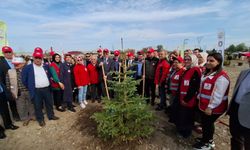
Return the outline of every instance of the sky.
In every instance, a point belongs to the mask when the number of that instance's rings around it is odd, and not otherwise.
[[[32,51],[36,47],[40,47],[46,50],[52,46],[55,51],[68,51],[73,50],[90,51],[95,50],[100,46],[111,50],[116,49],[121,49],[121,36],[123,39],[123,45],[124,49],[131,48],[138,50],[150,46],[155,47],[158,45],[163,45],[165,49],[169,50],[200,47],[204,49],[210,49],[217,48],[218,41],[217,36],[218,32],[225,31],[225,47],[243,42],[249,46],[250,42],[250,1],[246,0],[154,0],[31,0],[0,0],[0,20],[6,22],[8,29],[7,33],[9,44],[15,51]]]

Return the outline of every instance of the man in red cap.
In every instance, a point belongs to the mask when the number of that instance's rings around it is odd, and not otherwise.
[[[41,127],[45,126],[44,117],[42,109],[44,104],[46,108],[46,112],[49,120],[58,120],[59,118],[54,115],[53,106],[53,102],[51,94],[50,84],[49,79],[51,78],[51,74],[49,70],[49,66],[45,64],[42,63],[43,55],[41,47],[37,52],[38,47],[34,50],[33,57],[33,63],[28,65],[23,68],[22,73],[22,82],[26,88],[28,88],[30,96],[31,99],[34,105],[35,111],[35,115],[38,122]],[[64,85],[60,84],[61,88],[62,87]]]
[[[113,59],[109,57],[109,51],[106,47],[103,51],[104,56],[100,61],[98,67],[99,65],[99,77],[101,85],[101,92],[98,94],[102,94],[104,96],[106,96],[106,92],[105,88],[104,81],[103,79],[105,78],[109,80],[112,80],[112,75],[108,75],[109,72],[114,71],[114,63]],[[104,75],[102,72],[102,65],[104,68]],[[100,98],[102,96],[100,95],[99,95]]]
[[[97,51],[98,56],[97,57],[97,61],[100,63],[103,58],[103,51],[100,47]]]
[[[127,64],[128,68],[132,66],[134,62],[134,53],[132,52],[128,52],[127,55],[128,59],[127,60]]]
[[[13,56],[14,56],[12,48],[8,46],[4,46],[3,48],[2,46],[2,52],[4,55],[4,57],[0,57],[0,80],[6,87],[6,75],[9,69],[13,69],[14,67],[14,65],[12,63]],[[9,90],[7,88],[6,94],[7,92],[7,98],[9,102],[10,107],[12,114],[14,120],[19,121],[20,121],[20,118],[17,110],[16,103],[16,102],[13,97]]]
[[[153,48],[149,48],[147,52],[147,57],[145,61],[145,75],[143,75],[143,78],[145,78],[145,96],[147,99],[147,103],[150,103],[150,97],[151,99],[151,105],[153,106],[155,103],[155,90],[156,86],[154,82],[155,77],[155,73],[156,69],[159,59],[155,57],[154,50]]]
[[[114,64],[114,71],[119,72],[119,68],[121,64],[121,60],[119,59],[120,53],[120,51],[119,50],[115,50],[114,53],[114,58],[113,56]]]

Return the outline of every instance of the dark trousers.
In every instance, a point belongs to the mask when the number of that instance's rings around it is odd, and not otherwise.
[[[57,108],[58,107],[62,105],[63,97],[63,91],[61,90],[53,90],[53,94],[54,104]]]
[[[90,93],[90,95],[92,100],[98,100],[99,99],[98,94],[98,84],[91,84],[89,87],[90,91],[89,89]]]
[[[4,133],[4,129],[0,124],[0,133]]]
[[[17,109],[17,105],[14,97],[13,97],[11,92],[7,89],[6,88],[6,93],[7,99],[9,103],[10,109],[12,113],[13,118],[19,120],[20,119]]]
[[[4,94],[0,94],[0,111],[3,121],[5,128],[11,125],[12,123],[10,115],[8,106],[5,95]]]
[[[205,143],[208,143],[210,139],[211,141],[213,138],[215,127],[214,125],[215,121],[221,116],[218,114],[213,114],[209,116],[210,115],[207,115],[203,112],[201,112],[202,128],[203,133],[202,137],[202,141]]]
[[[35,95],[33,101],[34,101],[35,113],[37,121],[40,122],[44,120],[43,111],[42,113],[43,104],[44,102],[46,109],[47,115],[49,119],[53,117],[54,115],[53,108],[53,104],[50,88],[48,87],[44,88],[36,88],[35,91]]]
[[[244,127],[239,123],[238,116],[238,112],[239,104],[238,104],[233,101],[230,108],[231,108],[230,113],[230,132],[232,136],[231,139],[231,150],[250,150],[250,129]],[[245,116],[248,117],[250,116]]]
[[[155,100],[155,88],[154,79],[146,79],[145,82],[145,96],[147,99],[148,104],[150,101],[150,96],[151,98],[151,104],[154,104]]]
[[[140,95],[142,95],[143,84],[143,80],[142,79],[141,81],[142,77],[137,77],[136,80],[141,80],[139,84],[135,87],[137,88],[137,93]]]
[[[98,96],[101,100],[102,95],[102,91],[103,93],[102,88],[102,82],[99,82],[97,85],[97,92],[98,90],[97,94],[98,92]]]
[[[166,106],[166,94],[165,81],[159,86],[159,91],[160,101],[160,105],[159,106],[163,108],[167,107]]]

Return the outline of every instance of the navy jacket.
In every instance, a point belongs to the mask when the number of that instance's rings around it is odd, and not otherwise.
[[[28,64],[30,65],[25,66],[22,71],[22,82],[26,88],[28,88],[31,100],[32,98],[33,100],[35,93],[35,82],[34,69],[33,64]],[[50,72],[49,70],[49,66],[45,64],[43,66],[47,75],[48,79],[48,80],[52,77]]]

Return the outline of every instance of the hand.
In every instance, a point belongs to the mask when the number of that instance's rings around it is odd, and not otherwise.
[[[106,80],[107,78],[107,76],[102,77]]]
[[[181,103],[183,106],[187,106],[188,105],[185,101],[181,101]]]
[[[65,88],[63,83],[60,82],[58,83],[61,89],[64,90],[64,88]]]
[[[103,62],[101,62],[100,61],[99,66],[103,66]]]
[[[212,116],[212,109],[210,108],[206,108],[205,113],[204,111],[205,114],[210,116],[211,114]]]
[[[158,83],[157,85],[156,83],[156,89],[160,88],[159,87]]]
[[[143,75],[142,78],[145,79],[145,75]]]

